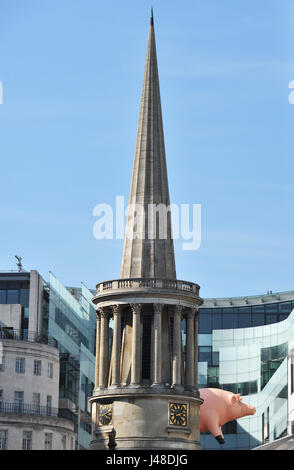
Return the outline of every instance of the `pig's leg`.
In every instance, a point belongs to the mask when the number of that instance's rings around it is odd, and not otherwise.
[[[216,437],[215,435],[215,439],[220,443],[218,444],[224,444],[225,442],[221,427],[219,425],[220,435],[219,433]]]
[[[219,424],[219,417],[217,412],[213,410],[207,410],[202,413],[202,414],[201,418],[205,424],[205,426],[220,444],[224,444],[225,442],[221,427]]]

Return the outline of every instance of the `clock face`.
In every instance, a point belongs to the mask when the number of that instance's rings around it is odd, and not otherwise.
[[[105,405],[101,404],[99,408],[99,418],[98,425],[101,426],[108,425],[112,424],[112,404],[109,404]]]
[[[170,425],[183,426],[187,426],[187,404],[175,403],[170,403],[169,406],[169,423]]]

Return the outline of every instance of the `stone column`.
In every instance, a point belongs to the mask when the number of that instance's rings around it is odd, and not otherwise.
[[[131,381],[130,385],[132,386],[139,387],[141,380],[141,326],[140,328],[141,322],[141,304],[131,304],[132,312],[132,356],[131,377]]]
[[[185,381],[185,385],[188,390],[194,389],[195,358],[195,330],[194,326],[195,326],[194,314],[192,309],[189,309],[186,319],[186,360]]]
[[[195,340],[194,360],[195,367],[194,365],[194,387],[197,388],[198,388],[198,320],[199,312],[197,308],[193,308],[195,309],[192,309],[194,317],[195,335],[194,334]]]
[[[107,385],[107,380],[109,364],[109,315],[102,307],[99,311],[101,317],[100,332],[100,343],[99,366],[99,382],[98,386],[104,389]]]
[[[181,328],[182,310],[182,306],[176,304],[174,313],[173,340],[173,356],[172,379],[172,384],[173,388],[178,388],[182,389],[181,370],[182,353],[181,348]]]
[[[112,357],[112,377],[111,386],[116,387],[120,385],[120,363],[121,341],[121,305],[112,305],[113,315],[113,321],[114,319],[113,328],[113,334]]]
[[[162,356],[161,352],[162,344],[162,318],[163,304],[154,304],[154,326],[153,349],[153,369],[154,373],[153,378],[153,382],[152,387],[160,387],[162,384]]]
[[[100,324],[101,320],[100,315],[97,311],[97,316],[96,343],[96,351],[95,370],[95,386],[96,388],[99,384],[99,375],[100,347]]]

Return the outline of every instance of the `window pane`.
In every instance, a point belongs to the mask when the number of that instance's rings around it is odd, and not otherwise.
[[[288,313],[288,315],[291,311],[291,302],[284,302],[279,304],[279,312],[284,313]]]
[[[252,309],[252,313],[253,315],[259,313],[263,313],[264,311],[264,305],[256,305],[258,306],[253,306]]]
[[[262,313],[253,313],[252,316],[252,326],[260,326],[265,324],[264,318],[264,314]]]
[[[48,363],[48,376],[49,378],[53,378],[53,363]]]
[[[219,364],[219,352],[213,352],[212,354],[213,364],[214,366],[218,366]]]
[[[212,329],[221,329],[222,327],[222,315],[219,313],[215,313],[213,310],[212,319]]]
[[[206,314],[204,315],[200,314],[199,319],[199,333],[211,333],[212,327],[212,321],[211,314]]]
[[[266,324],[272,324],[277,322],[278,320],[278,315],[276,314],[267,314],[266,317]]]
[[[238,326],[238,316],[237,314],[225,313],[223,315],[223,328],[226,329],[230,329],[237,328]]]
[[[238,323],[239,328],[246,328],[251,326],[251,313],[245,314],[247,313],[241,313],[243,314],[239,314]]]
[[[239,307],[239,314],[251,314],[251,307]]]
[[[20,304],[24,307],[29,307],[29,289],[20,289]]]
[[[0,304],[6,304],[6,290],[0,290]]]
[[[15,372],[18,373],[24,373],[25,371],[25,358],[16,358],[15,368]]]
[[[265,305],[265,309],[266,313],[277,313],[278,311],[278,304],[276,303],[274,304],[267,304]]]
[[[51,450],[52,448],[52,433],[45,433],[45,450]]]
[[[0,450],[7,450],[8,448],[8,430],[0,430]]]
[[[19,291],[17,290],[8,290],[7,293],[7,304],[18,304],[19,302]]]
[[[39,360],[35,360],[34,363],[34,374],[40,376],[41,374],[41,361]]]
[[[23,434],[23,450],[31,450],[32,448],[32,432],[24,431]]]
[[[198,361],[201,362],[208,362],[210,365],[212,361],[212,349],[211,347],[207,347],[203,346],[204,347],[199,347],[199,356]]]

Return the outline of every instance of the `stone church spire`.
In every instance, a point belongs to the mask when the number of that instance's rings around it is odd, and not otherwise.
[[[170,212],[166,210],[170,205],[162,116],[160,92],[153,15],[152,9],[150,23],[144,76],[138,126],[134,160],[129,202],[129,208],[121,269],[121,278],[143,278],[176,279],[175,261]],[[154,213],[150,212],[152,204]],[[139,208],[135,214],[134,207]],[[156,216],[156,206],[159,209]]]
[[[92,406],[92,439],[89,448],[95,450],[105,449],[128,450],[134,449],[155,451],[164,449],[195,450],[200,449],[199,407],[202,402],[198,389],[198,308],[203,302],[199,295],[199,284],[176,279],[173,242],[171,234],[170,214],[162,221],[162,212],[158,214],[160,221],[155,231],[150,230],[149,208],[152,204],[165,209],[170,205],[167,175],[153,18],[151,14],[143,87],[130,195],[129,208],[135,205],[139,214],[143,208],[143,217],[129,211],[120,278],[98,283],[95,295],[92,300],[96,307],[97,320],[96,339],[95,386],[90,402]]]

